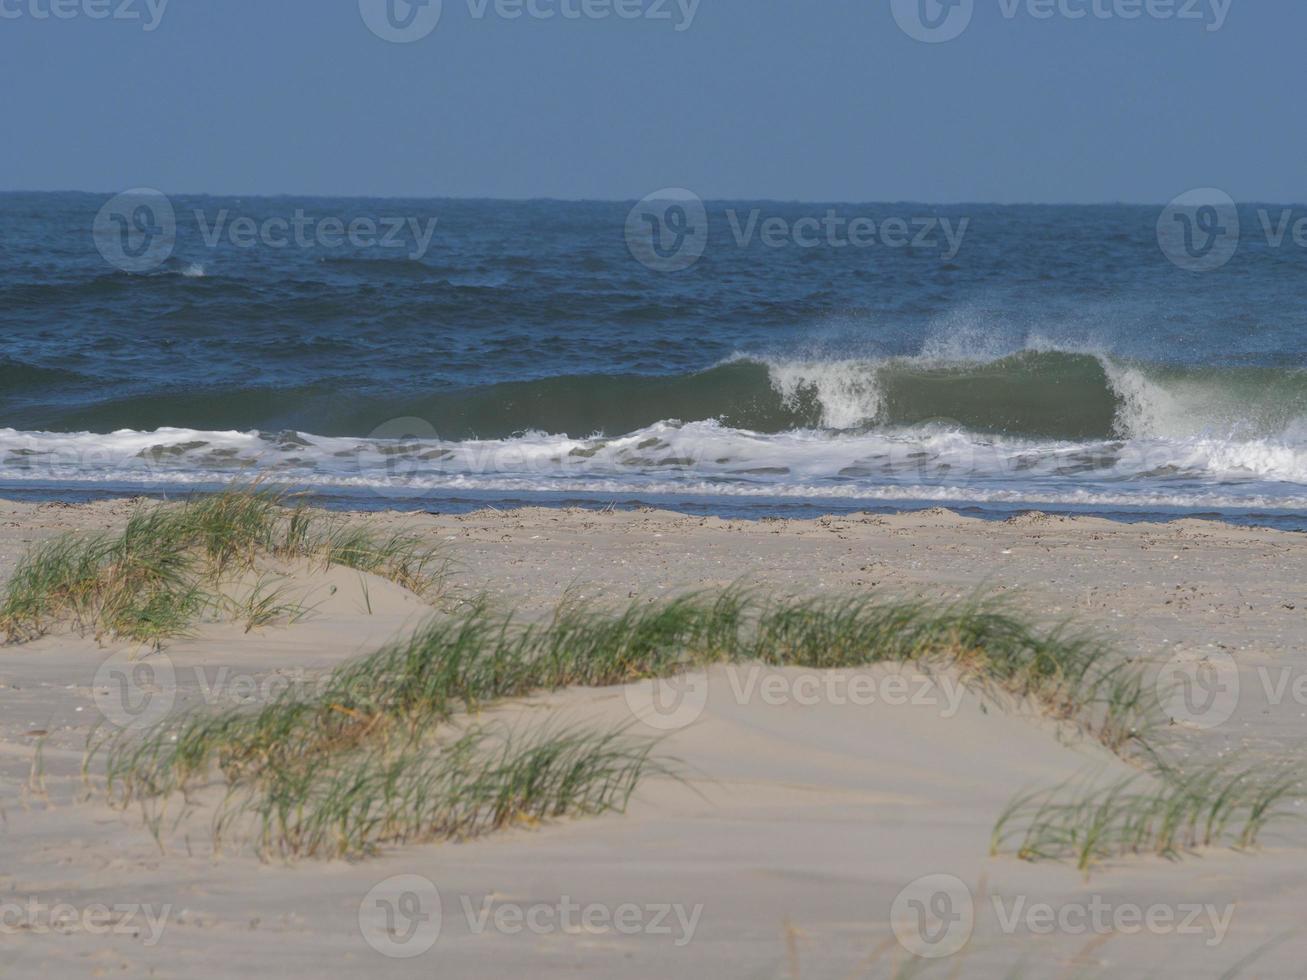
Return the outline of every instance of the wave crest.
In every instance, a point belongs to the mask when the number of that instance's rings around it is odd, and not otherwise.
[[[925,356],[878,360],[767,361],[770,382],[787,406],[815,405],[821,424],[830,429],[903,428],[946,425],[972,432],[1019,437],[1083,440],[1088,439],[1210,438],[1241,441],[1281,438],[1297,443],[1307,431],[1307,375],[1297,369],[1184,367],[1140,364],[1093,352],[1032,349],[990,360],[947,360]]]
[[[77,400],[52,407],[39,391],[75,380],[64,375],[27,377],[19,364],[0,364],[0,393],[13,399],[2,421],[16,428],[107,433],[123,429],[146,431],[172,426],[200,430],[293,430],[329,436],[362,437],[392,419],[417,418],[447,441],[502,439],[533,431],[577,438],[599,435],[614,438],[659,424],[715,421],[730,429],[774,435],[813,430],[840,432],[947,430],[1013,439],[1078,442],[1112,440],[1205,439],[1232,443],[1266,441],[1307,446],[1307,372],[1271,367],[1191,367],[1149,364],[1087,352],[1031,349],[989,360],[958,360],[923,356],[818,360],[761,359],[743,354],[701,372],[676,375],[572,375],[413,393],[376,394],[363,390],[346,398],[333,382],[299,387],[221,387],[203,390],[130,393],[108,400]]]

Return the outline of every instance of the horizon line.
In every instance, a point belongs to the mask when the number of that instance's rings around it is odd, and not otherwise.
[[[169,191],[137,184],[140,189],[156,190],[167,196],[189,197],[282,199],[288,198],[337,200],[446,201],[501,203],[629,204],[638,202],[651,195],[636,197],[568,197],[548,195],[517,196],[466,195],[363,194],[288,192],[222,192],[173,190]],[[999,201],[971,200],[931,201],[908,198],[861,199],[752,197],[748,196],[698,196],[705,203],[757,203],[802,205],[841,204],[908,204],[932,207],[1165,207],[1171,202],[1150,200],[1040,201]],[[23,195],[83,195],[109,198],[135,188],[117,190],[55,189],[18,189],[0,189],[0,196]],[[1268,204],[1305,206],[1303,201],[1276,201],[1269,199],[1241,199],[1234,203],[1244,205]]]

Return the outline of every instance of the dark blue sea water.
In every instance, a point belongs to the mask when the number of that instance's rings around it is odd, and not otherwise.
[[[1307,525],[1307,239],[1293,232],[1307,210],[1268,205],[1020,206],[700,202],[679,194],[626,203],[203,197],[142,194],[0,194],[0,486],[19,493],[163,492],[260,476],[358,506],[457,506],[488,502],[636,501],[718,512],[794,512],[948,504],[990,513],[1030,507],[1132,516],[1198,512],[1290,526]]]

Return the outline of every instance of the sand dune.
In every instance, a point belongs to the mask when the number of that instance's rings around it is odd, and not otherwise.
[[[922,675],[911,667],[829,672],[747,666],[716,667],[680,682],[569,690],[493,707],[480,719],[527,727],[547,719],[619,725],[662,739],[658,751],[685,777],[647,779],[626,813],[524,826],[475,841],[393,849],[370,861],[263,863],[250,851],[212,854],[207,797],[175,824],[171,808],[157,847],[136,808],[116,811],[84,795],[79,773],[85,736],[110,703],[95,682],[106,661],[149,664],[173,708],[257,699],[299,671],[333,666],[417,625],[432,609],[391,582],[338,568],[325,576],[297,569],[293,580],[316,607],[297,624],[252,630],[213,625],[140,661],[141,650],[63,634],[0,650],[0,756],[5,814],[0,863],[5,976],[634,976],[794,977],[933,976],[1037,976],[1220,976],[1257,954],[1238,976],[1300,976],[1304,945],[1295,911],[1307,896],[1307,847],[1290,825],[1251,854],[1216,848],[1175,863],[1150,856],[1115,859],[1086,877],[1068,864],[989,857],[994,819],[1021,790],[1086,775],[1106,781],[1138,770],[1067,727],[965,688],[956,672]],[[1232,718],[1210,729],[1177,723],[1159,742],[1183,759],[1234,751],[1251,763],[1299,745],[1306,721],[1291,694],[1270,705],[1257,668],[1298,670],[1305,656],[1295,608],[1307,554],[1299,536],[1192,522],[1138,528],[1096,520],[1030,519],[992,525],[948,514],[747,524],[660,514],[597,514],[535,510],[462,516],[386,516],[444,543],[456,561],[450,601],[487,592],[531,615],[551,607],[563,590],[622,601],[741,581],[797,594],[863,589],[950,596],[986,585],[1045,618],[1067,615],[1112,637],[1126,655],[1155,659],[1228,647],[1245,683]],[[124,517],[124,504],[49,509],[10,504],[0,552],[10,565],[25,541],[69,527],[112,526]],[[47,934],[50,905],[71,908],[77,923]],[[36,742],[45,741],[41,792],[27,786]],[[936,933],[914,929],[916,907],[943,914]],[[910,965],[910,952],[955,954]],[[85,917],[102,904],[113,927]]]

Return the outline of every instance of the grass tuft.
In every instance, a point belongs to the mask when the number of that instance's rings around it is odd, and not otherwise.
[[[642,775],[668,771],[650,757],[650,745],[617,733],[545,730],[524,737],[479,728],[442,736],[441,726],[495,701],[571,686],[610,686],[669,676],[714,664],[752,662],[823,670],[891,663],[953,668],[990,693],[1031,700],[1057,719],[1075,722],[1118,753],[1145,741],[1155,720],[1142,671],[1088,636],[1034,628],[996,602],[901,602],[862,596],[780,600],[733,589],[612,610],[566,600],[545,621],[525,622],[478,602],[320,677],[310,691],[297,686],[257,709],[202,710],[169,720],[149,732],[91,735],[84,771],[103,753],[110,799],[122,806],[192,795],[216,776],[228,796],[214,828],[219,839],[253,818],[265,855],[350,857],[398,842],[470,837],[521,821],[623,808]],[[423,596],[439,588],[445,568],[436,551],[414,536],[376,531],[291,505],[283,494],[240,487],[180,504],[138,507],[118,534],[66,535],[30,548],[0,596],[0,631],[11,642],[26,642],[63,625],[154,644],[186,633],[207,614],[236,620],[251,629],[304,614],[264,563],[306,560],[383,576]],[[1168,857],[1220,843],[1251,848],[1301,782],[1291,766],[1264,775],[1217,766],[1185,774],[1154,761],[1154,772],[1107,785],[1064,786],[1023,795],[1008,807],[993,830],[993,852],[1012,846],[1025,860],[1072,859],[1084,871],[1117,854],[1153,853]],[[254,571],[257,581],[242,599],[223,592],[234,577]]]
[[[1018,857],[1029,861],[1071,860],[1085,873],[1106,859],[1137,854],[1153,854],[1174,860],[1201,848],[1226,845],[1242,849],[1253,848],[1270,821],[1290,816],[1282,808],[1290,797],[1301,794],[1302,772],[1297,765],[1284,764],[1259,771],[1235,768],[1222,762],[1185,773],[1165,768],[1102,785],[1067,785],[1023,795],[1012,802],[998,820],[993,833],[992,850],[996,855],[1012,845]]]
[[[668,764],[651,759],[652,741],[629,738],[622,730],[593,732],[545,727],[524,733],[477,728],[442,742],[393,754],[378,750],[336,755],[319,768],[280,768],[265,783],[231,794],[216,820],[215,835],[221,840],[253,818],[261,853],[266,857],[336,858],[366,856],[389,844],[471,839],[512,825],[534,824],[547,819],[624,810],[642,776],[673,773]]]
[[[32,547],[20,562],[0,597],[0,631],[10,643],[31,641],[63,625],[92,632],[98,637],[121,638],[158,645],[168,638],[184,635],[208,612],[223,612],[232,602],[220,592],[222,580],[234,573],[259,569],[261,561],[306,561],[342,565],[386,577],[423,596],[434,592],[443,577],[444,566],[437,552],[418,538],[398,533],[379,534],[365,525],[351,524],[289,504],[284,493],[235,487],[219,494],[196,497],[180,505],[143,505],[134,511],[119,534],[67,534]],[[266,586],[260,586],[261,597],[251,599],[245,620],[250,627],[293,614],[281,604],[266,604]]]
[[[868,599],[777,600],[731,590],[609,610],[568,600],[543,622],[524,622],[475,602],[453,615],[437,617],[414,634],[322,676],[312,690],[296,689],[259,708],[191,713],[143,734],[112,733],[88,747],[88,758],[105,753],[109,796],[120,805],[191,793],[217,774],[238,804],[234,812],[261,814],[263,848],[270,853],[315,854],[332,852],[316,820],[324,813],[346,813],[343,853],[360,853],[381,842],[429,838],[435,825],[467,830],[460,820],[430,821],[428,792],[479,799],[484,786],[455,765],[459,755],[447,743],[430,743],[439,726],[496,701],[569,686],[606,686],[671,675],[716,663],[760,662],[823,669],[909,662],[960,666],[976,683],[1036,701],[1061,718],[1079,720],[1108,744],[1126,744],[1146,729],[1134,678],[1102,647],[1063,633],[1035,631],[991,604],[972,602],[949,606]],[[418,808],[411,816],[388,808],[392,799]],[[368,766],[391,774],[389,780],[369,775]],[[487,771],[507,773],[504,758]],[[594,741],[566,742],[598,751]],[[343,786],[351,805],[341,812]]]

